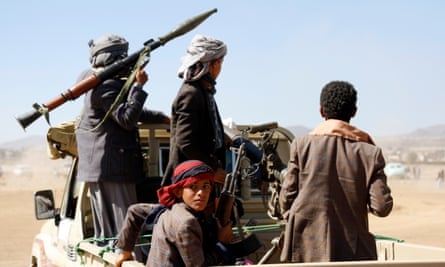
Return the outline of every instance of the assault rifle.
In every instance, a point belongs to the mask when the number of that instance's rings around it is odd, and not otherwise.
[[[231,148],[237,151],[237,157],[236,162],[234,168],[231,173],[227,174],[223,188],[219,198],[217,207],[215,213],[216,218],[218,218],[222,226],[227,225],[230,221],[231,214],[235,199],[236,181],[240,174],[240,162],[245,153],[245,143],[242,143],[239,148]]]

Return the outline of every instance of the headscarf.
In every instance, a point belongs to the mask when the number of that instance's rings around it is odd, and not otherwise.
[[[207,36],[200,35],[196,35],[192,40],[190,45],[187,50],[187,54],[181,58],[182,65],[180,67],[178,72],[178,76],[186,81],[194,81],[199,79],[208,72],[210,62],[214,60],[225,56],[227,52],[227,48],[225,44],[221,41]]]
[[[95,40],[90,40],[88,44],[90,48],[90,62],[93,67],[103,67],[108,65],[112,63],[117,60],[127,57],[128,49],[129,45],[126,39],[120,36],[113,34],[107,34],[100,37]]]
[[[172,179],[172,184],[167,186],[162,187],[156,191],[161,204],[167,207],[171,207],[175,203],[176,197],[174,191],[179,188],[183,188],[188,186],[201,180],[209,180],[210,182],[214,182],[214,173],[213,169],[204,163],[198,160],[189,160],[180,164],[175,168]]]

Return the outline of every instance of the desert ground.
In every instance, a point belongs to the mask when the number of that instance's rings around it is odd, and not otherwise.
[[[67,164],[60,161],[52,161],[45,159],[44,154],[36,159],[28,159],[29,166],[33,166],[27,173],[19,175],[14,174],[10,171],[6,170],[0,178],[0,207],[1,211],[0,228],[0,266],[16,267],[29,265],[31,248],[33,237],[44,222],[35,220],[34,213],[33,192],[42,189],[55,189],[55,198],[60,199],[63,193],[64,178],[59,174],[66,168]],[[390,179],[389,181],[394,199],[394,208],[391,214],[385,218],[380,218],[370,215],[370,230],[375,234],[404,240],[406,242],[432,246],[445,247],[445,188],[438,188],[435,181],[438,172],[441,168],[445,168],[445,165],[419,165],[422,171],[419,179],[413,180]]]

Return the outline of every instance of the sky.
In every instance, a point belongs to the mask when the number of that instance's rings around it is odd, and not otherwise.
[[[31,111],[34,103],[43,104],[53,99],[74,85],[80,73],[89,66],[89,54],[88,41],[109,33],[121,35],[130,42],[129,53],[140,50],[146,40],[163,36],[187,19],[214,8],[219,10],[192,31],[151,52],[150,62],[146,69],[150,78],[144,89],[150,94],[144,106],[170,115],[171,104],[181,84],[176,72],[193,36],[200,34],[223,40],[229,46],[218,81],[216,99],[223,120],[231,117],[236,124],[254,124],[277,122],[284,127],[292,126],[315,127],[322,119],[319,113],[319,94],[324,85],[333,80],[343,80],[352,83],[358,91],[358,113],[351,123],[374,136],[406,134],[417,129],[442,124],[445,111],[445,0],[341,0],[333,1],[311,0],[241,1],[229,0],[183,1],[179,0],[151,1],[84,0],[70,1],[14,0],[0,3],[1,62],[0,71],[2,79],[0,117],[1,125],[0,144],[36,135],[45,136],[49,126],[42,116],[24,130],[15,119]],[[73,101],[68,101],[50,112],[50,121],[52,125],[76,118],[81,111],[83,100],[82,96]]]

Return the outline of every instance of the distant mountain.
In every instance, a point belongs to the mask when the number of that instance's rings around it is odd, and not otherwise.
[[[445,149],[445,124],[440,125],[436,125],[428,127],[422,128],[417,129],[409,133],[392,136],[372,136],[377,145],[383,148],[388,149],[421,149]],[[290,130],[296,137],[304,135],[312,130],[308,128],[303,126],[287,126],[286,128]]]
[[[438,125],[422,128],[417,129],[409,133],[393,136],[384,136],[374,138],[378,145],[385,148],[398,150],[402,149],[421,150],[441,150],[445,149],[445,124],[441,125]]]
[[[437,140],[444,141],[443,145],[445,145],[445,128],[445,124],[441,124],[428,127],[422,128],[417,129],[409,133],[396,136],[378,137],[380,138],[375,137],[379,141],[390,144],[395,142],[397,143],[401,142],[405,142],[409,143],[414,141],[412,139],[418,140],[415,142],[419,142],[425,144],[432,142],[436,145]],[[21,139],[4,143],[0,143],[0,149],[16,149],[18,150],[29,147],[46,145],[46,137],[34,135]],[[292,132],[295,136],[301,136],[307,134],[311,129],[307,127],[299,125],[295,125],[291,126],[285,126],[288,130]],[[432,140],[427,142],[426,143],[425,139]]]
[[[46,145],[46,138],[42,136],[34,135],[28,137],[13,141],[2,143],[0,145],[0,149],[7,149],[20,150],[24,148],[28,148],[30,147]]]
[[[439,124],[441,125],[436,125],[428,127],[422,128],[417,129],[409,133],[405,134],[401,134],[400,136],[406,138],[414,137],[416,138],[439,137],[445,138],[445,124]],[[287,126],[286,128],[290,130],[295,136],[300,136],[306,134],[312,130],[312,129],[303,126],[297,125],[295,126]],[[398,136],[394,136],[392,137],[396,137]]]
[[[311,129],[303,126],[297,125],[295,126],[288,126],[284,128],[286,128],[294,134],[294,136],[302,136],[310,132]]]
[[[408,136],[417,137],[445,137],[445,124],[439,124],[441,125],[436,125],[424,128],[417,129],[414,131],[408,134]]]

